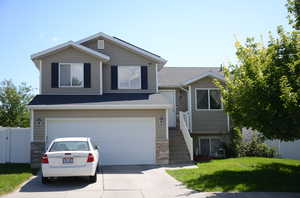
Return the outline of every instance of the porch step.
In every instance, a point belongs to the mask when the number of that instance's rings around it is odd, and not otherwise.
[[[170,159],[170,163],[172,164],[176,163],[176,164],[180,163],[181,164],[186,163],[190,163],[192,162],[190,159],[189,153],[184,139],[182,134],[179,128],[169,128],[169,147]]]

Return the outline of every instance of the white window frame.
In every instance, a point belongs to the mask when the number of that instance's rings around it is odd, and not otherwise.
[[[201,141],[199,140],[204,139],[208,139],[209,141],[209,156],[213,155],[212,154],[211,152],[212,148],[211,143],[211,139],[217,139],[221,141],[222,142],[221,138],[216,136],[214,136],[200,137],[198,135],[197,139],[198,137],[199,149],[200,154],[202,152],[201,149]]]
[[[139,75],[140,75],[139,82],[139,86],[138,88],[134,88],[130,87],[130,83],[129,82],[129,87],[124,87],[120,86],[120,78],[118,77],[118,89],[133,90],[133,89],[136,90],[140,90],[141,88],[141,83],[142,79],[140,78],[142,78],[141,73],[141,66],[135,65],[129,65],[125,66],[118,66],[118,76],[119,76],[120,72],[119,68],[120,70],[120,68],[124,69],[125,68],[129,68],[134,67],[139,68],[139,72],[140,70]]]
[[[59,71],[58,80],[59,88],[83,88],[84,86],[84,64],[82,63],[59,63]],[[81,64],[82,68],[82,78],[83,80],[82,85],[81,85],[77,86],[79,85],[73,86],[72,83],[72,68],[71,70],[72,64]],[[70,81],[71,85],[70,86],[62,85],[60,83],[60,70],[61,72],[60,68],[62,64],[69,64],[70,66]]]
[[[210,90],[221,90],[218,88],[195,88],[195,110],[198,111],[223,111],[223,104],[221,101],[221,109],[211,109],[210,106]],[[197,90],[207,90],[208,92],[208,109],[198,109],[197,104]]]

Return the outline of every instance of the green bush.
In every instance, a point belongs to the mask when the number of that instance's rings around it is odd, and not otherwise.
[[[273,157],[277,154],[276,153],[275,149],[271,148],[265,144],[264,143],[264,137],[256,133],[253,133],[253,135],[249,141],[243,141],[241,129],[237,127],[236,127],[231,130],[230,137],[230,141],[229,145],[225,147],[226,149],[226,153],[228,157],[245,157],[249,156],[254,157],[254,156],[259,157]]]
[[[242,136],[241,129],[237,127],[233,128],[232,127],[230,134],[230,143],[228,145],[224,145],[225,147],[225,151],[227,156],[230,157],[239,157],[240,152],[241,154],[242,140]]]
[[[264,143],[264,138],[257,134],[254,134],[251,139],[251,140],[247,142],[243,142],[240,151],[240,156],[243,157],[249,156],[264,157],[274,157],[276,153],[274,149],[269,147],[269,146]]]

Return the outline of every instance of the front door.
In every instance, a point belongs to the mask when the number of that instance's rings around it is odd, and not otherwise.
[[[160,90],[160,94],[161,94],[166,97],[166,98],[172,106],[172,108],[168,109],[168,121],[169,127],[176,127],[176,91],[174,90]]]

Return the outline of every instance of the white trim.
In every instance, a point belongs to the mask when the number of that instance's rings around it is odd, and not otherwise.
[[[163,88],[175,88],[173,89],[178,88],[179,88],[183,86],[183,85],[178,84],[174,85],[176,84],[171,85],[173,84],[169,85],[161,85],[157,86],[160,88],[158,89]]]
[[[59,74],[58,77],[58,88],[84,88],[84,63],[59,63],[58,74]],[[82,85],[78,86],[73,86],[72,83],[72,64],[81,64],[82,68]],[[67,85],[61,86],[60,83],[60,70],[61,64],[67,64],[65,65],[69,64],[70,66],[70,86],[65,86]]]
[[[124,90],[128,89],[126,90],[130,89],[139,90],[141,89],[142,76],[141,75],[141,66],[137,65],[128,65],[124,66],[119,66],[117,67],[118,71],[118,89],[126,89]],[[125,69],[128,68],[126,69],[134,68],[138,68],[139,70],[139,87],[135,88],[131,87],[131,81],[132,80],[128,79],[128,83],[129,87],[124,87],[120,86],[120,69],[123,70],[121,69]]]
[[[39,63],[39,94],[42,94],[42,61],[40,58]]]
[[[166,109],[171,108],[171,105],[165,104],[160,105],[158,104],[153,104],[145,105],[147,104],[139,105],[132,104],[126,105],[121,104],[119,105],[96,105],[75,105],[69,104],[71,105],[28,105],[28,108],[31,109]]]
[[[188,108],[190,119],[189,117],[190,132],[194,131],[193,130],[192,121],[192,115],[193,117],[192,112],[192,88],[190,84],[189,88],[188,97]]]
[[[221,111],[225,110],[223,108],[223,104],[221,101],[221,109],[211,109],[210,106],[210,90],[221,90],[218,88],[195,88],[195,92],[194,95],[195,93],[194,99],[195,97],[194,105],[195,103],[195,110],[198,111]],[[207,90],[208,92],[208,109],[198,109],[197,104],[197,90]]]
[[[31,55],[31,56],[32,61],[34,59],[40,58],[40,57],[57,50],[69,47],[70,46],[81,50],[89,54],[101,59],[105,61],[109,61],[110,59],[110,57],[106,55],[96,51],[88,48],[84,46],[78,44],[72,41],[69,41],[64,43],[53,47],[42,51]]]
[[[206,72],[201,75],[197,77],[187,81],[183,84],[185,86],[197,81],[206,77],[211,77],[216,78],[220,80],[225,81],[224,75],[223,77],[222,75],[211,72]]]
[[[169,128],[168,117],[168,113],[169,109],[167,109],[165,110],[166,114],[166,138],[168,141],[169,137]]]
[[[159,65],[155,64],[155,70],[156,74],[155,72],[156,82],[156,93],[158,93],[158,66]]]
[[[164,91],[172,92],[176,92],[176,89],[160,89],[159,92]]]
[[[100,83],[100,95],[104,94],[103,93],[103,68],[102,61],[100,61],[100,79],[99,77]]]
[[[102,37],[114,43],[124,47],[130,50],[131,50],[136,53],[142,55],[160,63],[164,64],[168,61],[160,57],[154,55],[139,48],[121,41],[113,37],[101,32],[100,32],[96,34],[95,34],[80,40],[75,43],[80,44],[81,44],[87,41],[94,39],[98,37]]]

